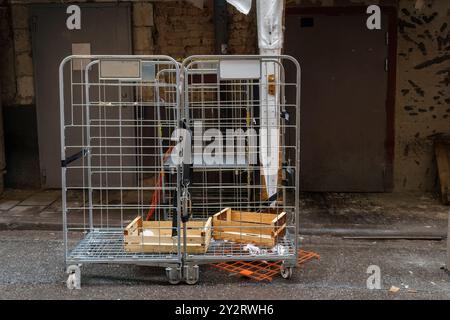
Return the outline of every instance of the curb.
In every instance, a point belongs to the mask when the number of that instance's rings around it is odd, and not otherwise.
[[[337,228],[325,227],[309,226],[300,229],[300,235],[316,236],[331,236],[349,238],[372,239],[380,239],[384,238],[389,239],[406,239],[415,240],[413,239],[422,240],[441,240],[447,238],[447,228],[439,228],[435,230],[426,230],[425,228],[416,226],[408,227],[402,230],[394,229],[387,230],[386,227],[379,226],[375,226],[372,228],[361,228],[357,227],[353,228],[343,228],[335,227]]]
[[[419,240],[442,240],[447,238],[447,228],[440,228],[436,230],[426,230],[422,227],[413,226],[402,230],[394,229],[386,230],[386,226],[377,225],[372,228],[366,228],[356,227],[352,228],[332,227],[325,227],[314,225],[307,225],[300,228],[299,236],[329,236],[349,238],[360,239],[381,239],[386,238],[386,240],[396,239]],[[21,221],[23,222],[16,222],[0,221],[0,231],[28,230],[49,231],[62,231],[63,227],[61,223],[31,222]],[[74,225],[69,226],[72,228],[79,228],[83,225]]]

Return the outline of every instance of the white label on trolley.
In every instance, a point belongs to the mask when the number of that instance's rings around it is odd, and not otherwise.
[[[259,60],[245,59],[240,60],[220,60],[220,79],[224,80],[229,79],[259,79],[261,75],[261,68]]]
[[[108,59],[104,59],[100,61],[100,78],[103,79],[131,79],[129,80],[141,79],[141,65],[139,60],[127,60],[119,59],[121,60]]]

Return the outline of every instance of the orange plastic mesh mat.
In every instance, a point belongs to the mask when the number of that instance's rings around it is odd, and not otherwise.
[[[257,281],[272,281],[274,276],[280,275],[282,261],[275,261],[271,262],[267,261],[237,261],[233,262],[224,262],[215,264],[211,264],[211,266],[224,270],[231,273],[235,275],[239,275],[244,276]],[[298,255],[298,266],[305,263],[313,258],[320,259],[319,254],[309,251],[299,250]]]

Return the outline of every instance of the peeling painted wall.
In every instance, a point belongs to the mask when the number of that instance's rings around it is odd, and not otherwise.
[[[450,1],[437,0],[431,1],[425,1],[421,8],[415,9],[415,0],[401,0],[399,4],[398,22],[397,69],[396,120],[396,134],[394,176],[395,190],[435,190],[437,181],[436,168],[432,147],[433,137],[440,134],[450,134],[450,96],[449,92],[450,76],[450,31],[449,20]]]
[[[376,1],[368,0],[287,0],[287,5],[292,5],[308,7],[362,5],[374,4],[396,6],[398,14],[397,57],[395,116],[394,178],[394,191],[430,191],[437,190],[437,178],[433,147],[433,137],[440,135],[450,134],[450,96],[449,92],[450,74],[450,0],[424,0],[422,6],[416,8],[417,0],[401,0],[397,1],[383,0]]]

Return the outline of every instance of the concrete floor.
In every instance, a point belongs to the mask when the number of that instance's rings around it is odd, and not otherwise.
[[[315,251],[321,255],[321,261],[312,261],[297,270],[290,281],[279,278],[270,283],[259,283],[227,274],[210,266],[202,266],[200,283],[195,286],[182,285],[174,286],[168,285],[162,268],[115,265],[92,265],[82,267],[82,291],[70,291],[66,290],[63,257],[60,192],[56,190],[6,190],[0,197],[0,231],[0,260],[0,299],[30,299],[34,298],[53,299],[212,299],[450,299],[450,276],[440,269],[446,262],[446,242],[447,224],[450,207],[441,205],[438,197],[432,194],[379,194],[301,193],[300,223],[303,249]],[[341,237],[354,235],[393,235],[434,236],[442,241],[412,241],[348,240]],[[366,281],[369,276],[366,272],[369,265],[377,265],[381,268],[382,290],[367,290]],[[401,288],[397,293],[389,293],[390,286]],[[83,215],[74,214],[75,221],[83,221]]]
[[[0,236],[0,256],[2,260],[0,271],[0,299],[210,299],[386,299],[450,299],[450,276],[439,268],[445,263],[445,241],[366,241],[344,240],[338,237],[310,236],[302,238],[302,248],[318,252],[321,256],[321,260],[313,260],[295,271],[291,280],[285,280],[279,277],[270,283],[259,283],[232,275],[208,266],[201,266],[200,282],[195,286],[183,285],[174,286],[167,284],[162,268],[145,267],[122,265],[90,265],[82,267],[82,289],[73,291],[66,290],[63,257],[62,236],[61,232],[41,231],[1,231]],[[366,283],[368,276],[366,272],[369,265],[378,265],[381,270],[381,290],[368,290]],[[397,293],[389,293],[390,286],[401,288]]]

